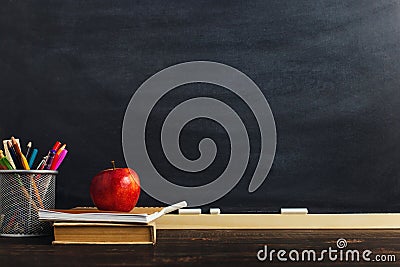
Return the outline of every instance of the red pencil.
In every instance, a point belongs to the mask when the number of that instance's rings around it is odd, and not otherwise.
[[[56,151],[60,148],[61,144],[58,140],[53,147],[52,150]]]

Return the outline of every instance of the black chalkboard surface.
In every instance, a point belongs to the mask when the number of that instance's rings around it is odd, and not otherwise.
[[[0,138],[5,139],[13,135],[25,143],[32,140],[42,156],[57,139],[68,144],[69,154],[58,175],[57,186],[57,208],[92,205],[89,194],[90,181],[96,173],[110,166],[109,160],[115,160],[119,166],[125,166],[121,142],[121,131],[124,114],[131,97],[143,82],[158,71],[178,63],[198,60],[213,61],[229,65],[245,73],[257,84],[268,101],[275,118],[277,137],[277,147],[274,163],[267,179],[257,191],[248,194],[247,189],[258,159],[259,133],[249,109],[224,88],[208,84],[191,84],[177,88],[160,101],[151,115],[148,127],[149,137],[158,138],[163,117],[179,102],[198,95],[216,98],[232,106],[245,122],[249,131],[251,147],[250,162],[243,178],[230,193],[209,205],[227,212],[277,211],[282,207],[308,207],[311,212],[399,212],[400,203],[400,1],[112,1],[14,1],[0,2],[0,73],[1,103]],[[150,142],[148,148],[159,170],[171,178],[184,175],[188,185],[200,185],[212,181],[223,169],[229,155],[229,143],[221,126],[207,119],[199,119],[190,123],[183,129],[181,139],[182,151],[189,159],[198,157],[197,145],[202,138],[211,137],[218,144],[219,154],[210,168],[199,174],[184,174],[165,161],[157,142]],[[138,205],[162,205],[143,192]]]

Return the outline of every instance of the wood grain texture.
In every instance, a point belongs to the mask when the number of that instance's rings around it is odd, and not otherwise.
[[[381,264],[374,262],[334,262],[326,261],[318,263],[296,262],[283,264],[275,261],[271,262],[259,262],[256,255],[259,250],[265,245],[276,250],[282,249],[287,250],[295,249],[299,250],[312,249],[318,251],[331,247],[336,248],[336,243],[339,238],[347,239],[347,248],[361,250],[370,249],[375,255],[379,254],[394,255],[400,260],[400,230],[394,230],[217,230],[213,231],[195,230],[162,230],[157,233],[158,240],[156,246],[112,245],[97,246],[93,245],[83,245],[51,246],[51,237],[39,238],[0,238],[0,261],[3,266],[56,266],[120,266],[124,265],[137,266],[235,266],[243,265],[248,266],[353,266],[399,266],[396,262]]]

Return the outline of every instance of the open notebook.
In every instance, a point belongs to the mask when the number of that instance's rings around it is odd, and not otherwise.
[[[157,212],[150,214],[119,213],[115,212],[93,212],[75,213],[56,211],[51,210],[39,209],[39,220],[52,221],[59,221],[92,222],[105,222],[112,223],[110,222],[121,223],[149,223],[166,214],[182,208],[186,207],[187,205],[186,201],[183,201],[164,208]]]

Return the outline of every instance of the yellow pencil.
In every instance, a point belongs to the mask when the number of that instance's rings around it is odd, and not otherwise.
[[[25,170],[30,170],[30,168],[26,158],[22,153],[20,148],[14,137],[11,137],[12,143],[12,144],[21,163],[21,164]],[[40,196],[39,191],[37,187],[36,183],[32,175],[30,177],[30,181],[35,193],[35,195],[38,201],[41,208],[43,209],[44,207],[43,202]]]

